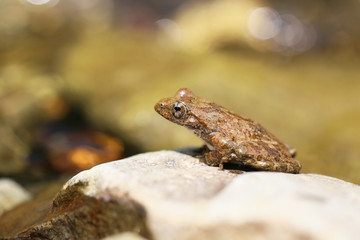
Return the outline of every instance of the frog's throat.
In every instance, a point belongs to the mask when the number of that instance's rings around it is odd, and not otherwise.
[[[201,131],[198,129],[187,128],[191,131],[203,141],[211,152],[212,150],[213,152],[214,148],[211,143],[208,142],[204,140],[203,131]]]

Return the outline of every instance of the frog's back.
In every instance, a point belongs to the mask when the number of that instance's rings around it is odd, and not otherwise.
[[[219,105],[209,102],[203,104],[202,110],[196,113],[200,119],[206,119],[206,124],[210,125],[212,131],[220,132],[234,143],[234,148],[236,148],[243,152],[253,156],[259,155],[266,156],[266,158],[276,159],[291,158],[291,154],[288,148],[270,132],[258,123],[248,118],[239,115]]]
[[[218,131],[229,137],[236,141],[238,140],[257,139],[267,141],[273,141],[280,142],[277,138],[258,123],[249,118],[243,117],[215,103],[208,102],[205,107],[201,108],[201,110],[196,113],[199,119],[206,119],[205,121],[208,125],[212,124],[212,130]]]

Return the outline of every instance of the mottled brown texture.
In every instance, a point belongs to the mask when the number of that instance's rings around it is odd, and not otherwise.
[[[186,127],[192,131],[206,143],[207,149],[201,158],[209,165],[218,166],[222,168],[224,163],[235,163],[245,167],[253,168],[258,170],[297,173],[301,170],[301,164],[293,158],[295,155],[295,150],[285,145],[272,134],[258,123],[250,119],[240,116],[233,112],[225,108],[193,94],[190,89],[185,88],[179,90],[174,97],[162,99],[155,105],[155,110],[165,118],[173,122]]]
[[[34,222],[28,222],[28,225],[22,223],[20,218],[10,218],[10,220],[16,220],[21,227],[17,227],[12,224],[8,224],[13,230],[0,231],[0,239],[22,239],[24,240],[37,239],[100,239],[121,232],[134,232],[148,239],[153,239],[146,223],[146,211],[141,205],[126,195],[117,198],[113,197],[109,194],[106,197],[107,199],[91,197],[83,193],[82,189],[87,186],[87,182],[78,182],[58,192],[52,203],[52,207],[45,202],[46,206],[38,205],[28,211],[25,215],[30,214],[36,218]]]

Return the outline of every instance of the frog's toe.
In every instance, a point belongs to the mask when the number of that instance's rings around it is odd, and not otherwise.
[[[205,163],[208,165],[213,166],[218,166],[223,163],[221,163],[221,162],[213,152],[208,152],[204,154]]]
[[[219,170],[223,170],[224,169],[223,164],[224,163],[220,163],[219,166]]]

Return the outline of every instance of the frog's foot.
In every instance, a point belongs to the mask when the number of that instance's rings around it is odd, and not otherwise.
[[[209,152],[204,153],[204,159],[206,164],[212,166],[220,166],[218,167],[222,168],[222,163],[220,159],[216,156],[214,152],[211,151]]]

